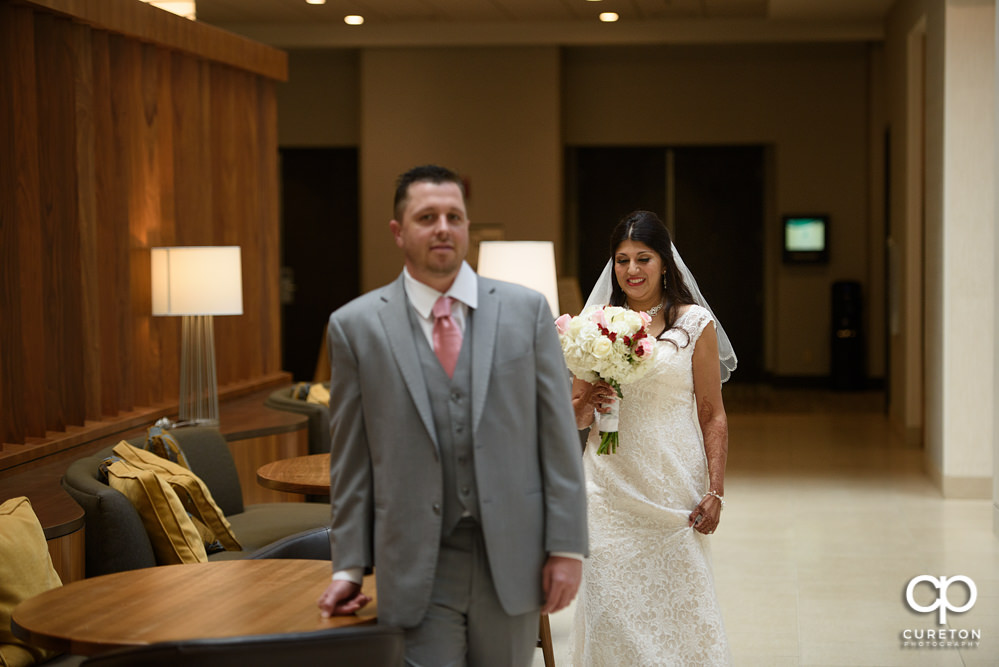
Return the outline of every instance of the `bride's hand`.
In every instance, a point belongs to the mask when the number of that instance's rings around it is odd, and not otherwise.
[[[602,380],[593,384],[574,378],[573,387],[572,402],[576,418],[577,428],[584,428],[592,424],[594,411],[605,413],[610,410],[610,406],[616,399],[616,393],[610,385]]]
[[[690,514],[688,518],[688,526],[692,527],[699,532],[706,534],[711,534],[716,530],[720,521],[720,516],[722,507],[720,500],[710,494],[704,496],[699,504]]]

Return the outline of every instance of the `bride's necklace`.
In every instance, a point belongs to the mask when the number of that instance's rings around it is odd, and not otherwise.
[[[663,308],[665,303],[665,299],[657,305],[651,308],[646,311],[650,317],[655,317]]]

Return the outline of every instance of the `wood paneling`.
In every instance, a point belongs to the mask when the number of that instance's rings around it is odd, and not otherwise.
[[[177,401],[180,346],[179,318],[151,317],[149,248],[160,245],[240,245],[243,250],[244,316],[216,318],[218,381],[223,389],[280,372],[276,100],[273,80],[286,76],[285,54],[128,0],[103,0],[99,3],[52,0],[14,4],[0,0],[0,183],[0,444],[0,469],[55,448],[57,441],[79,442],[80,434],[137,413],[168,411]]]

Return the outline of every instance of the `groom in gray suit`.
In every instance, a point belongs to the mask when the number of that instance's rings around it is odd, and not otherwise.
[[[328,343],[332,373],[330,399],[333,580],[318,602],[323,615],[354,613],[369,601],[359,588],[363,567],[376,567],[379,623],[406,628],[406,662],[415,667],[454,665],[529,666],[535,648],[539,612],[552,613],[567,606],[577,593],[587,542],[584,480],[567,374],[549,307],[542,295],[522,287],[477,276],[465,262],[469,226],[461,180],[452,171],[432,165],[413,169],[399,177],[390,229],[406,260],[403,272],[395,281],[355,300],[330,315]]]

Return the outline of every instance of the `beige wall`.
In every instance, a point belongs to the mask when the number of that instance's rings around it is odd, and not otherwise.
[[[562,164],[559,119],[560,107],[560,66],[557,48],[535,48],[429,49],[364,50],[361,56],[361,131],[362,289],[368,290],[394,279],[401,267],[401,257],[388,232],[395,178],[410,166],[437,162],[455,169],[469,181],[468,212],[473,223],[502,223],[508,240],[560,240],[562,209]]]
[[[365,49],[358,51],[290,52],[290,81],[280,89],[281,145],[350,145],[350,129],[356,125],[361,164],[362,288],[368,290],[395,277],[402,260],[387,231],[394,177],[409,166],[433,160],[453,167],[471,180],[470,213],[473,221],[503,223],[507,238],[553,240],[561,255],[563,207],[563,145],[765,144],[771,147],[773,178],[766,232],[767,370],[780,375],[824,375],[829,372],[830,285],[837,280],[860,280],[864,287],[870,375],[884,374],[882,314],[880,220],[872,220],[871,137],[880,134],[871,117],[878,92],[870,46],[855,44],[804,45],[559,48],[538,47]],[[825,211],[833,217],[832,263],[824,267],[784,267],[780,260],[779,213]],[[307,104],[319,112],[285,110]],[[352,57],[357,59],[356,76],[351,77]]]
[[[568,145],[642,145],[764,144],[773,147],[773,207],[765,222],[768,369],[781,376],[823,375],[829,372],[830,287],[836,280],[858,280],[863,284],[868,323],[884,319],[881,289],[870,290],[869,265],[883,254],[882,246],[871,247],[868,185],[869,47],[863,45],[656,47],[568,49],[566,55],[565,138]],[[830,264],[819,267],[786,267],[780,259],[779,215],[802,212],[828,212],[831,216],[832,239]],[[869,329],[868,349],[871,374],[883,374],[882,328]]]
[[[899,249],[900,278],[896,289],[900,315],[892,340],[893,393],[897,388],[902,399],[892,404],[892,414],[902,426],[923,436],[928,470],[948,497],[989,497],[992,493],[994,382],[987,369],[993,368],[994,312],[994,154],[994,7],[991,0],[911,0],[898,3],[890,16],[887,45],[894,134],[906,139],[893,153],[893,201],[892,234]],[[925,37],[925,77],[920,77],[922,56],[919,45]]]
[[[995,337],[992,250],[994,231],[993,153],[994,9],[993,1],[949,2],[946,9],[944,95],[942,212],[941,239],[943,301],[939,311],[942,333],[936,354],[941,357],[942,469],[945,495],[952,496],[990,497],[991,493],[992,443],[992,413],[996,403],[988,370],[992,367],[993,341]]]
[[[283,147],[349,147],[358,145],[360,134],[360,107],[358,103],[360,92],[358,51],[326,49],[290,51],[288,55],[289,79],[277,87],[279,111],[279,144]]]

